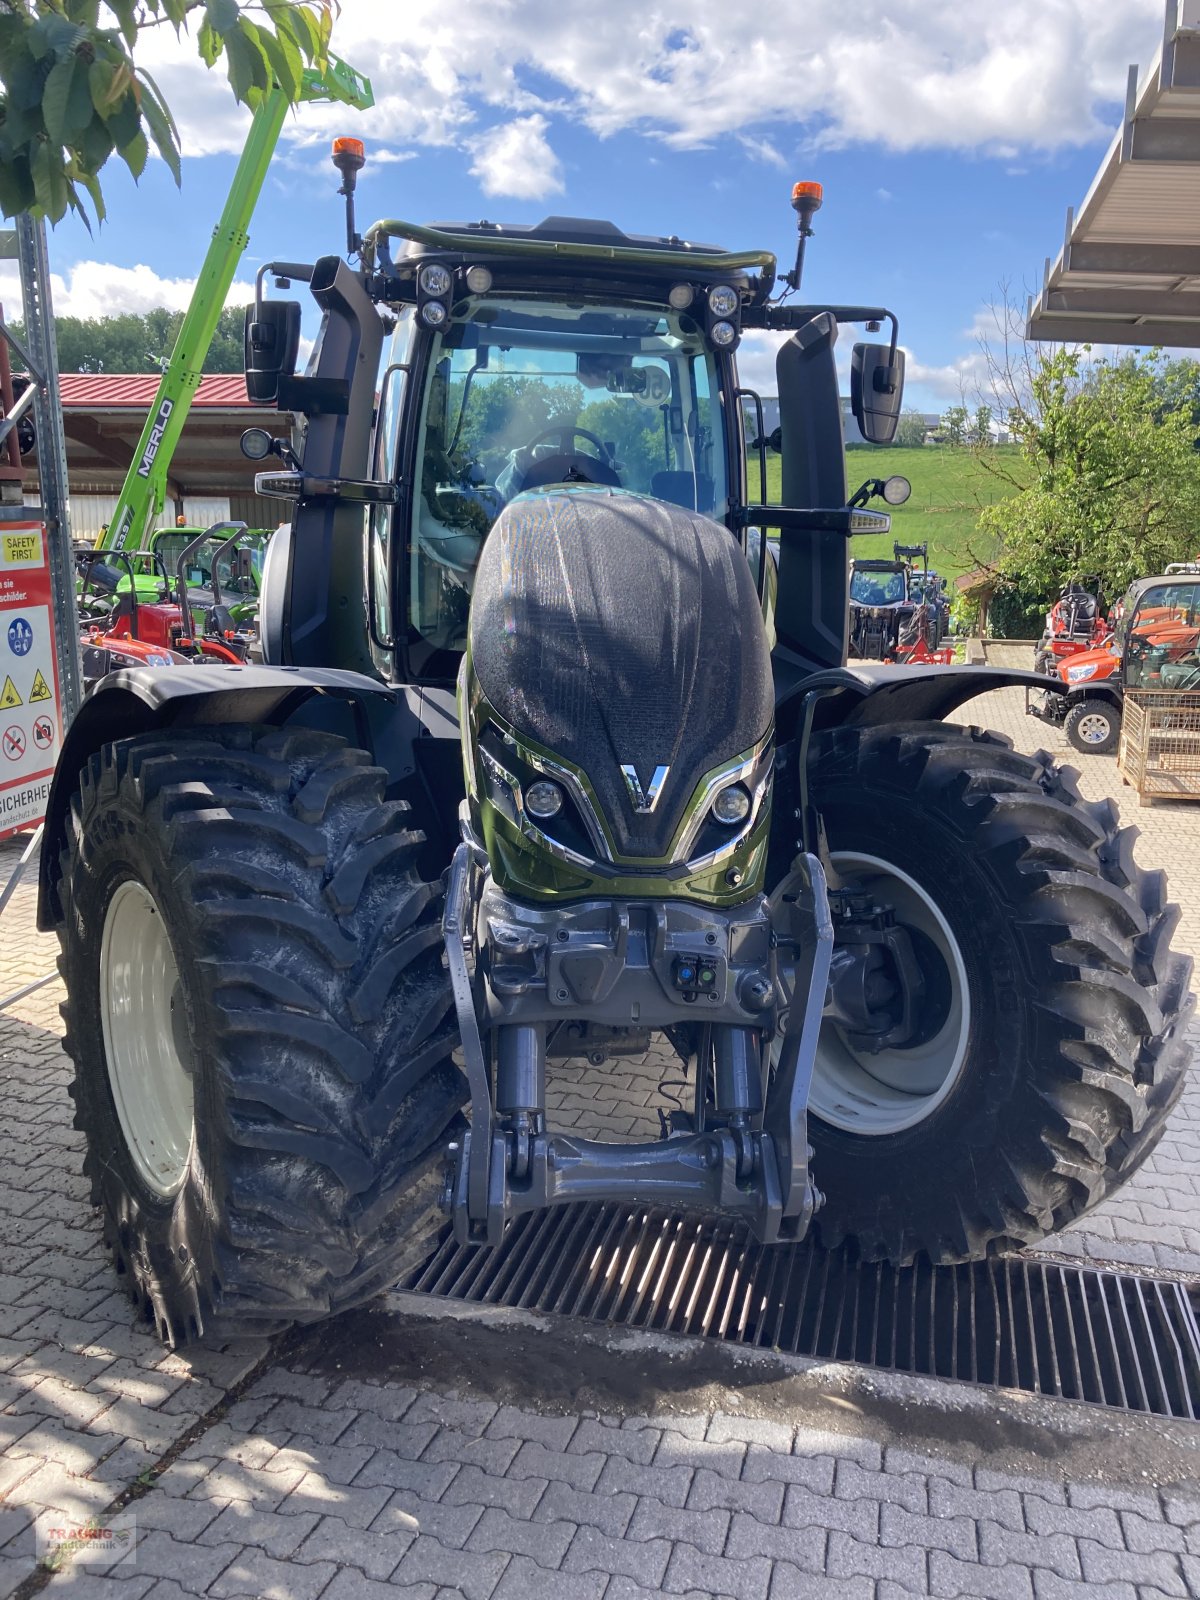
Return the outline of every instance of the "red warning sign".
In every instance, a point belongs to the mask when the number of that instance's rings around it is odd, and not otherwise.
[[[37,523],[0,525],[0,839],[42,821],[62,735],[60,688],[54,632],[48,545],[43,525]]]

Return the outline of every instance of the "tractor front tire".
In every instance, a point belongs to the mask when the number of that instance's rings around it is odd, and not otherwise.
[[[1097,699],[1084,699],[1069,709],[1064,722],[1064,731],[1071,745],[1083,754],[1107,754],[1116,748],[1120,738],[1121,714],[1110,702]]]
[[[440,931],[441,886],[420,880],[415,865],[424,836],[411,828],[405,804],[384,802],[385,772],[338,737],[312,731],[243,726],[151,734],[109,745],[90,760],[74,796],[64,860],[60,968],[67,990],[65,1047],[74,1064],[75,1124],[86,1136],[85,1168],[117,1268],[135,1302],[166,1343],[271,1333],[360,1304],[390,1285],[430,1247],[440,1225],[441,1166],[447,1138],[459,1125],[466,1084],[450,1057],[458,1038]]]
[[[1166,904],[1163,874],[1140,871],[1132,859],[1133,829],[1120,828],[1111,802],[1084,803],[1071,774],[1055,767],[1048,756],[1024,757],[998,735],[938,723],[830,730],[815,741],[810,771],[835,871],[895,906],[897,923],[908,928],[927,980],[914,1045],[875,1053],[828,1018],[823,1025],[809,1102],[814,1180],[828,1198],[815,1223],[828,1246],[852,1241],[864,1259],[907,1263],[922,1251],[936,1263],[961,1262],[1036,1243],[1082,1216],[1135,1170],[1155,1146],[1184,1083],[1191,961],[1169,950],[1179,908]]]

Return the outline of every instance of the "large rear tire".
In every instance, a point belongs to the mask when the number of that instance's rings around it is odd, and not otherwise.
[[[339,738],[311,731],[228,727],[144,736],[108,746],[90,761],[74,799],[63,871],[62,973],[67,989],[65,1046],[75,1065],[76,1123],[88,1140],[85,1167],[117,1267],[133,1297],[167,1343],[239,1333],[269,1333],[360,1304],[394,1282],[436,1236],[443,1150],[465,1099],[465,1083],[451,1059],[457,1035],[440,934],[441,886],[421,881],[414,866],[424,835],[411,829],[405,804],[383,801],[386,773]]]
[[[927,1017],[920,1046],[873,1056],[849,1048],[846,1035],[826,1020],[809,1105],[814,1178],[828,1199],[816,1222],[825,1244],[854,1240],[863,1258],[908,1262],[921,1251],[937,1262],[962,1261],[1037,1242],[1080,1217],[1136,1169],[1157,1143],[1184,1081],[1191,962],[1168,948],[1179,910],[1166,904],[1164,875],[1140,871],[1132,862],[1133,829],[1120,829],[1113,805],[1081,801],[1073,779],[1043,755],[1027,759],[997,735],[940,724],[912,724],[886,728],[838,728],[818,737],[811,762],[813,793],[823,815],[834,866],[861,879],[897,905],[927,972]]]

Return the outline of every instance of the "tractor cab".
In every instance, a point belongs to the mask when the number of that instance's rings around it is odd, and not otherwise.
[[[325,313],[325,329],[308,371],[294,374],[300,307],[262,294],[248,315],[247,382],[253,399],[282,406],[305,419],[291,440],[271,440],[255,429],[250,450],[277,454],[284,469],[259,473],[259,491],[302,502],[283,543],[293,548],[319,520],[344,604],[331,605],[328,582],[308,581],[282,546],[267,568],[291,585],[286,604],[267,593],[262,607],[264,660],[282,665],[336,659],[392,681],[452,689],[467,644],[468,619],[481,552],[496,521],[518,498],[562,487],[658,502],[721,523],[750,560],[765,613],[775,605],[776,668],[798,678],[846,657],[847,541],[852,532],[886,533],[889,517],[848,501],[834,346],[841,323],[890,324],[891,341],[853,347],[854,409],[864,428],[881,442],[895,432],[904,366],[892,313],[873,306],[789,307],[772,299],[777,263],[768,251],[735,252],[670,236],[629,235],[604,220],[552,217],[533,227],[381,222],[361,242],[365,275],[330,257],[303,271]],[[780,426],[768,431],[761,397],[739,379],[735,358],[743,335],[753,328],[793,332],[779,358]],[[767,505],[767,457],[783,455],[783,507]],[[364,570],[351,545],[366,517],[369,551]]]

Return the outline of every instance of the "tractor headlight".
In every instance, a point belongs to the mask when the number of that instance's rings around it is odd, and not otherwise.
[[[529,815],[538,820],[549,820],[561,811],[564,799],[563,792],[559,785],[548,780],[539,780],[529,785],[524,792],[524,800],[525,808]]]
[[[1068,668],[1068,681],[1073,683],[1087,680],[1094,676],[1098,669],[1097,662]]]
[[[427,326],[434,328],[442,326],[447,321],[448,311],[445,301],[432,299],[427,301],[420,307],[420,317]]]
[[[738,294],[731,286],[719,285],[708,290],[707,301],[709,309],[715,318],[724,319],[732,318],[736,312],[740,303]]]
[[[452,285],[451,273],[446,266],[435,262],[421,268],[418,277],[418,283],[421,293],[432,298],[443,299],[449,296]]]
[[[733,345],[737,338],[737,333],[733,324],[725,320],[714,322],[709,330],[709,336],[713,345],[719,348],[727,348]]]
[[[719,791],[712,804],[712,816],[719,822],[728,826],[733,826],[745,820],[751,810],[751,800],[749,792],[740,784],[733,784]]]

